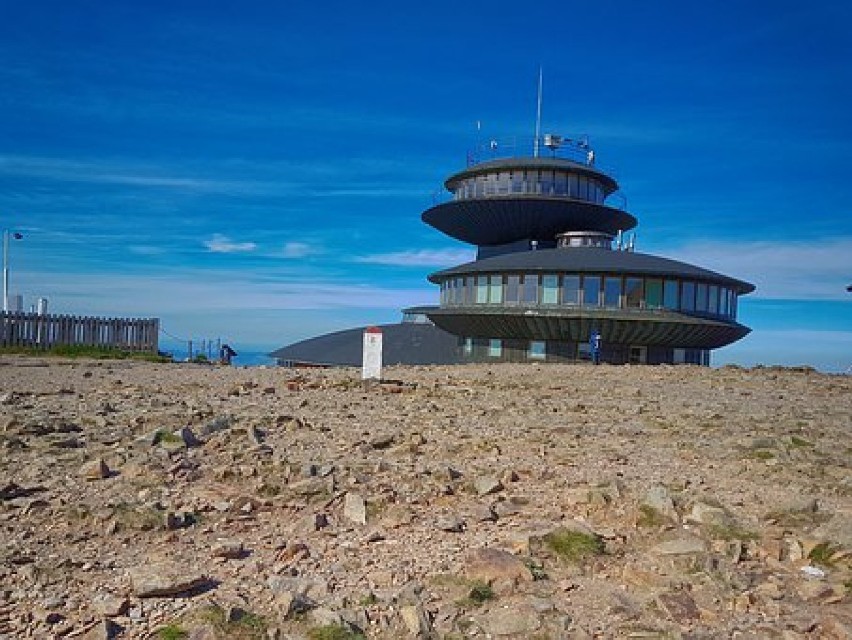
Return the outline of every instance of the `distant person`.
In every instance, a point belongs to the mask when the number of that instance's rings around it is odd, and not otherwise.
[[[597,365],[600,364],[601,344],[601,337],[599,331],[595,330],[591,333],[590,342],[590,347],[592,358],[593,364]]]
[[[238,355],[228,344],[223,344],[220,349],[220,362],[226,365],[230,365],[232,358]]]

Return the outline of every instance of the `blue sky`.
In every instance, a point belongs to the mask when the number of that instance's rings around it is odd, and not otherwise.
[[[176,337],[223,338],[243,350],[267,350],[325,331],[398,320],[400,307],[437,301],[427,273],[471,258],[474,251],[421,223],[420,216],[447,175],[463,167],[481,120],[483,136],[517,140],[524,152],[532,148],[538,67],[544,70],[543,130],[565,135],[588,134],[601,166],[614,169],[631,212],[639,218],[638,250],[678,258],[756,283],[758,292],[741,300],[740,319],[755,329],[748,338],[715,354],[714,362],[810,364],[843,372],[852,361],[852,238],[852,40],[848,36],[852,7],[849,2],[739,2],[724,6],[690,2],[373,3],[45,2],[4,3],[0,29],[0,225],[26,234],[12,246],[12,290],[24,294],[27,306],[45,295],[53,312],[161,317],[163,328]]]

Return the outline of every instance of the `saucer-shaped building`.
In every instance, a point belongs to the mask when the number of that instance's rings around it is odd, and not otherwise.
[[[709,364],[710,351],[740,339],[751,330],[736,321],[738,297],[755,290],[751,284],[694,265],[637,252],[621,238],[638,223],[628,211],[607,204],[607,199],[618,191],[617,181],[593,165],[594,154],[582,143],[582,160],[557,157],[556,136],[545,136],[552,157],[511,157],[475,163],[445,180],[450,199],[423,212],[422,220],[445,234],[478,247],[477,260],[429,275],[429,280],[440,287],[440,306],[406,309],[409,314],[424,314],[439,328],[459,337],[460,361],[541,361],[568,362],[590,359],[592,333],[600,335],[600,360],[611,363],[678,363]]]

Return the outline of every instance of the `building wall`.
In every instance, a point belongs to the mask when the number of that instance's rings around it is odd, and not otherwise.
[[[459,338],[459,349],[462,362],[488,363],[507,362],[574,363],[591,362],[592,358],[590,344],[559,341],[533,341],[517,339]],[[639,345],[601,344],[601,362],[612,364],[692,364],[708,366],[710,362],[710,351],[705,349],[682,349]]]

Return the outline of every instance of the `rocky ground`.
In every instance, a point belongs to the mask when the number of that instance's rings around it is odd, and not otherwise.
[[[0,638],[267,638],[271,639],[420,638],[852,638],[852,378],[790,369],[527,365],[390,368],[385,383],[365,389],[356,370],[240,369],[184,364],[41,360],[0,357]]]

